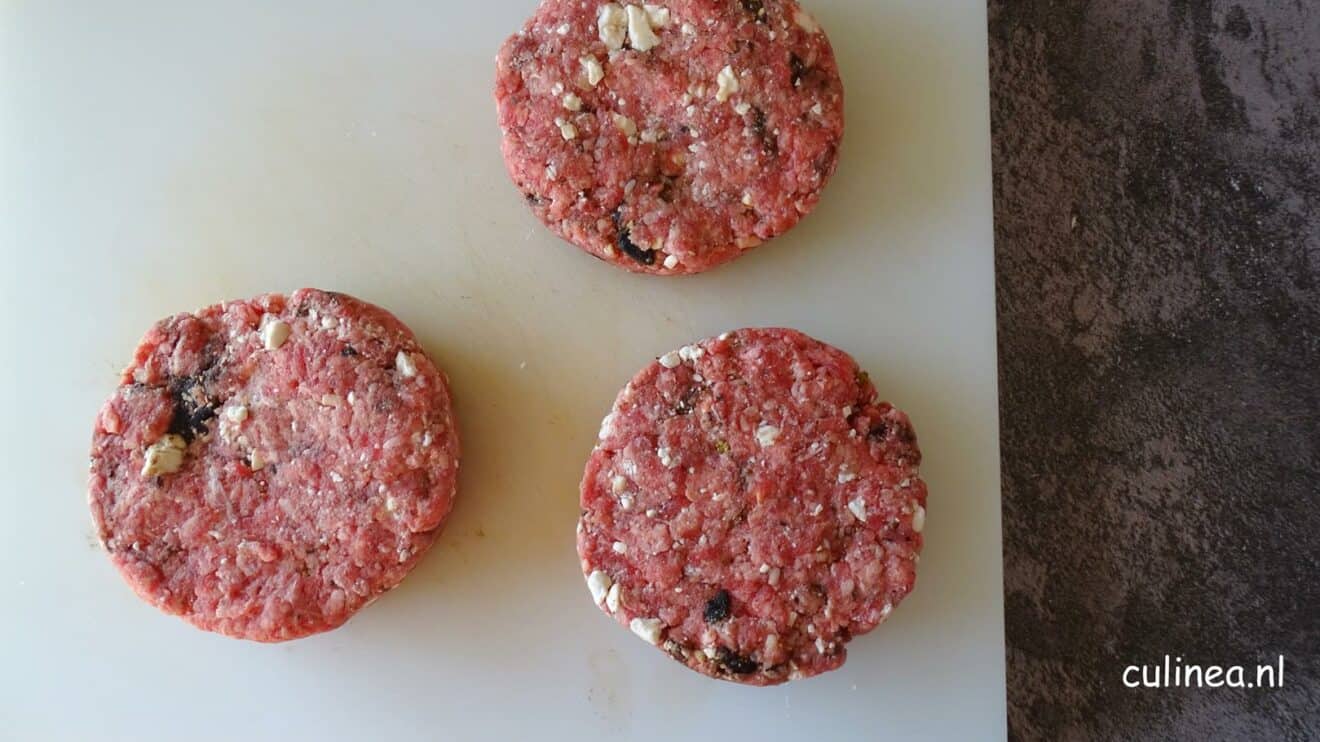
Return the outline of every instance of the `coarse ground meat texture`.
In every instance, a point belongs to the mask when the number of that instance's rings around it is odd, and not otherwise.
[[[925,517],[926,486],[918,477],[920,455],[908,416],[878,398],[868,378],[846,353],[790,329],[748,329],[728,333],[667,354],[641,371],[618,396],[584,472],[577,543],[583,571],[595,601],[616,620],[688,667],[713,677],[755,685],[770,685],[835,669],[845,661],[845,642],[876,627],[913,588]]]
[[[283,641],[333,629],[402,580],[432,544],[454,500],[460,449],[446,378],[421,349],[411,331],[386,310],[341,294],[305,289],[286,297],[274,294],[217,305],[160,321],[145,335],[117,389],[96,418],[91,459],[90,506],[100,540],[125,579],[143,599],[206,630],[257,641]]]
[[[558,235],[595,256],[632,271],[667,275],[697,273],[721,264],[792,227],[813,208],[836,167],[843,130],[843,88],[830,43],[816,21],[793,0],[674,0],[653,4],[620,4],[591,0],[544,0],[523,29],[505,42],[497,57],[496,97],[507,169],[536,215]]]

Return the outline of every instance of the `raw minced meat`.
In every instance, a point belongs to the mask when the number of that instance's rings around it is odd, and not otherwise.
[[[696,273],[728,261],[792,227],[813,208],[836,167],[843,130],[843,89],[830,43],[816,21],[793,0],[675,0],[653,4],[621,4],[588,0],[544,0],[527,24],[504,44],[497,58],[496,94],[506,166],[536,215],[557,234],[595,256],[632,271],[662,274]]]
[[[217,305],[160,321],[143,338],[117,389],[96,418],[91,459],[90,505],[99,536],[116,567],[141,598],[202,628],[245,639],[279,642],[334,628],[403,579],[433,543],[454,499],[460,450],[446,377],[420,348],[411,331],[384,309],[341,294],[305,289],[286,297],[274,294]]]
[[[641,371],[619,394],[584,472],[577,543],[582,568],[595,601],[622,624],[689,667],[711,676],[759,686],[833,670],[844,662],[847,641],[876,627],[913,588],[925,517],[926,486],[918,477],[920,455],[908,416],[878,399],[874,386],[846,353],[790,329],[749,329],[732,332],[668,353]]]

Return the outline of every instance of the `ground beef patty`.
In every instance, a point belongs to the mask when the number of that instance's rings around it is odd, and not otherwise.
[[[696,273],[733,259],[743,251],[785,231],[813,208],[835,168],[843,130],[843,88],[828,39],[810,15],[791,0],[673,0],[652,4],[622,4],[592,0],[544,0],[524,28],[505,43],[497,58],[496,93],[506,166],[537,216],[559,235],[593,255],[633,271],[662,274]]]
[[[695,670],[714,677],[757,685],[773,684],[834,669],[844,663],[846,641],[876,627],[913,588],[925,516],[926,487],[916,474],[921,456],[907,415],[877,399],[874,387],[847,354],[790,329],[747,329],[725,334],[667,354],[641,371],[618,396],[584,472],[577,544],[586,580],[597,604],[632,631]]]
[[[385,310],[342,294],[305,289],[286,297],[274,294],[214,306],[161,321],[146,334],[115,392],[96,417],[91,460],[90,507],[101,541],[130,586],[145,600],[206,630],[258,641],[289,640],[337,627],[358,610],[401,581],[431,545],[455,498],[459,445],[446,378],[419,347],[411,331]]]

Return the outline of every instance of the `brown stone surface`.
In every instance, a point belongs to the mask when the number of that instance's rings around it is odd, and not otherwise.
[[[1024,739],[1320,739],[1320,223],[1320,5],[1304,2],[990,0],[990,32],[1001,382],[1009,716],[1011,735]],[[1120,680],[1125,665],[1160,662],[1165,653],[1203,664],[1248,664],[1286,656],[1285,685],[1278,689],[1128,689]]]

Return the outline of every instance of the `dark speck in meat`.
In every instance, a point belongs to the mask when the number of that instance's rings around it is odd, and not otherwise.
[[[197,380],[191,377],[180,377],[172,382],[170,386],[175,406],[167,432],[180,436],[189,443],[207,431],[207,421],[216,416],[214,406],[206,400],[203,388]]]
[[[720,647],[717,652],[716,660],[729,674],[743,675],[750,674],[759,670],[759,664],[750,658],[738,654],[724,647]]]
[[[807,67],[801,58],[795,53],[790,53],[791,82],[794,87],[798,87],[807,70]]]
[[[628,228],[622,225],[619,213],[616,211],[612,217],[617,230],[617,244],[620,250],[637,262],[644,265],[652,265],[655,261],[655,255],[653,251],[645,250],[634,243],[630,238],[630,232]]]
[[[757,22],[765,23],[766,13],[762,0],[741,0],[741,4],[744,9],[755,18]]]
[[[773,134],[768,130],[766,113],[761,108],[753,108],[753,121],[751,127],[752,131],[761,141],[762,148],[765,153],[772,155],[776,154],[778,150],[778,144]]]
[[[706,603],[703,616],[707,623],[714,623],[725,620],[730,615],[731,603],[731,597],[727,590],[721,589]]]

